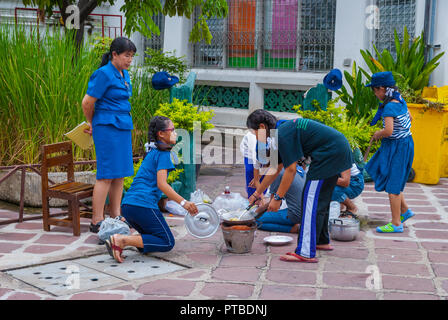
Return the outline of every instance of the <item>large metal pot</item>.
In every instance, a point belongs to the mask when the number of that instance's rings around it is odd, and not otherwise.
[[[354,218],[341,218],[337,219],[330,219],[329,224],[329,230],[331,239],[339,241],[351,241],[355,240],[360,230],[360,223],[358,219]]]

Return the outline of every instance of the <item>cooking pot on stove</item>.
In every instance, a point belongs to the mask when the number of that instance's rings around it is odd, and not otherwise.
[[[254,206],[245,212],[246,209],[227,211],[223,209],[219,210],[220,217],[223,224],[228,226],[241,225],[253,225],[258,217],[259,214],[256,213],[258,206]]]

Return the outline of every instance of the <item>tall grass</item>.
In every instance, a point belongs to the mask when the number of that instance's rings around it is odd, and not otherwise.
[[[6,58],[0,70],[0,147],[2,151],[0,155],[0,163],[4,165],[39,162],[39,148],[43,144],[60,142],[64,140],[64,134],[85,119],[80,105],[86,90],[89,77],[98,65],[98,59],[91,50],[82,49],[78,57],[74,56],[76,49],[70,34],[65,35],[57,29],[53,30],[47,29],[46,35],[38,35],[35,29],[28,30],[23,27],[11,28],[0,26],[0,56]],[[88,159],[93,157],[93,151],[84,151],[75,147],[76,158]]]
[[[169,102],[169,90],[154,90],[151,83],[151,76],[143,66],[129,69],[133,90],[133,95],[130,100],[131,106],[131,112],[134,126],[133,135],[133,151],[134,155],[140,155],[144,153],[144,144],[148,141],[147,136],[148,128],[150,120],[154,114],[159,108],[161,104]]]
[[[101,60],[99,51],[88,45],[81,48],[79,54],[75,57],[76,48],[70,31],[60,32],[59,28],[46,30],[45,34],[21,27],[8,27],[0,24],[0,55],[3,61],[0,71],[0,165],[8,165],[39,162],[39,151],[42,144],[54,143],[67,140],[63,135],[85,119],[81,106],[81,102],[87,90],[88,81],[91,75],[98,67]],[[131,103],[135,129],[133,133],[134,149],[138,154],[142,150],[146,137],[148,123],[159,103],[169,101],[168,93],[155,92],[150,85],[150,78],[131,73],[134,88]],[[95,159],[94,149],[84,150],[74,146],[75,160]]]

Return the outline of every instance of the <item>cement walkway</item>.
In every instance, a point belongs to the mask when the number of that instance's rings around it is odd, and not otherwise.
[[[265,245],[262,239],[272,233],[257,230],[251,253],[241,255],[228,253],[220,229],[212,238],[198,239],[187,234],[182,216],[165,216],[176,238],[176,245],[172,252],[144,257],[154,262],[171,262],[183,268],[168,272],[169,266],[160,267],[168,273],[145,275],[139,274],[126,278],[104,270],[95,280],[102,286],[81,286],[76,290],[68,289],[56,293],[12,276],[19,273],[31,276],[33,269],[20,269],[26,267],[46,264],[52,262],[75,263],[78,258],[93,257],[104,257],[104,263],[113,264],[113,259],[108,256],[105,247],[97,245],[97,236],[87,231],[89,220],[82,220],[82,237],[73,237],[69,229],[54,226],[51,232],[44,232],[40,220],[0,226],[0,300],[67,299],[139,300],[170,299],[200,300],[223,299],[259,300],[344,299],[380,300],[399,299],[423,299],[446,300],[448,296],[448,179],[442,179],[439,185],[429,186],[411,183],[406,187],[405,196],[417,215],[407,223],[404,234],[384,235],[375,233],[374,228],[390,219],[387,195],[375,192],[371,183],[367,184],[364,193],[356,200],[364,223],[363,230],[355,242],[332,242],[335,248],[334,252],[318,252],[319,264],[286,263],[279,260],[279,256],[294,249],[296,235],[292,244],[279,247]],[[244,193],[244,173],[241,167],[228,168],[202,168],[197,187],[203,190],[213,199],[228,185],[232,191]],[[17,208],[4,205],[0,212],[0,220],[18,216]],[[132,250],[126,250],[128,257],[120,268],[128,267],[143,257]],[[82,267],[79,272],[81,276],[90,276],[88,269]]]

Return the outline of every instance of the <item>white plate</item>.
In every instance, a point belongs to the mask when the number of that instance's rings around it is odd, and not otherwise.
[[[292,237],[286,236],[268,236],[263,239],[265,243],[267,243],[271,245],[283,245],[288,243],[292,241],[293,239]]]

